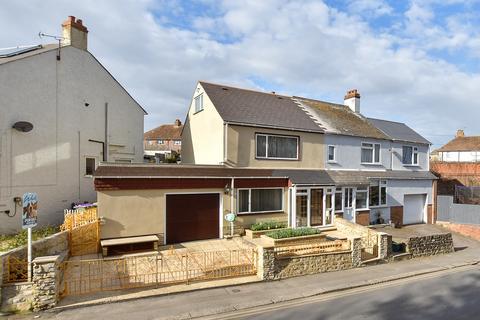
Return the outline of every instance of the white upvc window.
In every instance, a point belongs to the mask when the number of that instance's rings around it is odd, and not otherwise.
[[[174,140],[174,145],[181,145],[181,140]]]
[[[408,146],[403,146],[402,149],[402,163],[406,165],[418,165],[419,163],[419,158],[418,147]]]
[[[295,136],[289,136],[266,134],[262,134],[258,133],[260,134],[256,134],[256,158],[261,159],[291,160],[299,160],[299,137]]]
[[[381,145],[378,143],[362,143],[361,146],[361,163],[364,164],[380,164],[380,155]]]
[[[328,159],[327,157],[328,162],[336,162],[336,147],[333,145],[329,145],[328,148]]]
[[[284,192],[283,188],[252,188],[248,189],[238,189],[237,198],[237,209],[239,214],[256,213],[277,212],[284,211],[283,207],[284,205],[283,200],[284,196]]]
[[[370,207],[386,206],[387,202],[387,184],[386,180],[375,180],[371,182],[369,190],[369,203]]]
[[[362,209],[368,209],[368,187],[366,186],[364,187],[357,187],[356,190],[356,208],[357,210]]]
[[[343,210],[343,191],[341,187],[337,187],[335,190],[335,212],[342,212]]]
[[[203,94],[200,94],[194,98],[195,102],[195,113],[203,110]]]

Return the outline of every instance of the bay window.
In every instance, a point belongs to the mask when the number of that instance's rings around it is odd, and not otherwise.
[[[377,143],[362,143],[361,146],[361,163],[370,164],[376,164],[380,163],[380,153],[381,145]]]
[[[367,200],[368,198],[368,188],[366,187],[357,187],[356,194],[356,209],[364,209],[368,208]]]
[[[369,190],[369,203],[370,207],[381,206],[387,205],[386,204],[386,181],[384,180],[376,180],[371,182]]]
[[[298,160],[298,150],[299,138],[294,136],[284,136],[265,134],[256,134],[256,158],[263,159],[275,159],[294,160]]]
[[[238,192],[237,202],[238,204],[238,213],[251,213],[268,212],[283,211],[283,188],[273,188],[271,189],[239,189]]]

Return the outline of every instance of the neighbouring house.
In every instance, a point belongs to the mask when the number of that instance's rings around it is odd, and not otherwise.
[[[22,204],[18,199],[26,192],[36,192],[39,198],[38,207],[38,220],[40,225],[57,224],[63,220],[63,209],[70,207],[73,202],[96,201],[96,194],[93,184],[93,173],[100,162],[143,162],[143,127],[145,111],[99,61],[88,51],[87,42],[88,30],[81,20],[71,16],[62,24],[63,38],[61,45],[55,44],[41,45],[0,51],[0,104],[2,111],[0,119],[0,234],[14,232],[21,228]]]
[[[181,153],[181,133],[183,129],[183,125],[179,119],[176,119],[174,124],[165,124],[148,131],[144,135],[144,157],[147,162],[156,162],[154,163],[166,162],[170,158],[176,159]]]
[[[437,150],[438,152],[438,159],[431,162],[431,170],[440,178],[438,184],[438,193],[442,195],[451,195],[457,197],[458,189],[465,187],[476,187],[480,186],[480,136],[465,136],[464,130],[457,130],[456,137]],[[471,192],[465,189],[465,192]]]
[[[281,220],[293,227],[327,227],[333,225],[336,215],[360,224],[394,222],[398,225],[430,222],[434,221],[434,186],[436,178],[429,170],[429,142],[403,123],[367,118],[360,113],[360,94],[355,90],[348,92],[343,105],[304,98],[256,91],[199,81],[195,89],[182,134],[182,166],[124,165],[100,165],[95,177],[100,212],[105,221],[102,231],[102,238],[128,237],[157,234],[167,243],[222,237],[229,234],[229,223],[224,221],[224,216],[231,212],[236,214],[235,231],[240,233],[254,222],[265,220]]]
[[[457,130],[457,132],[454,139],[450,140],[447,144],[436,150],[438,153],[438,160],[445,162],[480,162],[480,136],[465,136],[464,130]]]

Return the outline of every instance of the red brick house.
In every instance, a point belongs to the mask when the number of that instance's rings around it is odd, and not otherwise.
[[[181,133],[183,129],[183,125],[179,119],[176,119],[174,124],[165,124],[144,133],[144,157],[147,162],[165,162],[166,158],[170,158],[172,154],[177,155],[181,155]]]

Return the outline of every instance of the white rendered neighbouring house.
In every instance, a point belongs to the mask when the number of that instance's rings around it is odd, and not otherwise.
[[[184,164],[221,165],[238,168],[267,168],[275,170],[277,175],[289,177],[291,184],[288,191],[288,221],[291,226],[322,226],[332,224],[335,214],[364,225],[373,223],[394,221],[397,225],[432,222],[434,218],[434,186],[436,177],[429,172],[429,158],[430,142],[403,123],[367,118],[360,113],[360,95],[355,89],[348,92],[342,105],[300,97],[280,95],[203,82],[198,82],[184,127],[182,144],[183,150],[182,160]],[[239,215],[256,213],[242,208],[245,190],[237,192],[237,211]]]
[[[143,128],[145,111],[87,49],[87,29],[78,18],[70,17],[63,24],[63,38],[61,46],[57,44],[42,45],[0,52],[0,161],[0,234],[14,232],[21,228],[21,203],[13,200],[26,192],[37,192],[39,199],[39,212],[38,219],[40,225],[57,224],[63,220],[63,209],[70,207],[72,202],[95,201],[96,197],[92,176],[98,164],[103,161],[116,162],[143,162]]]

